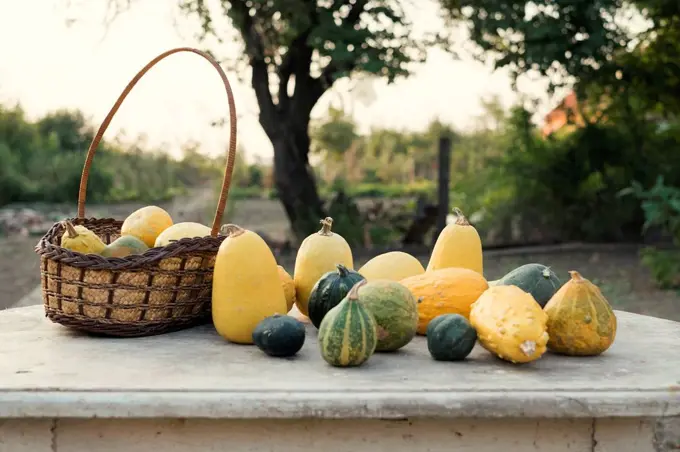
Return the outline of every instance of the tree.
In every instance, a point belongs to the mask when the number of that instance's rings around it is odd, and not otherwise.
[[[352,118],[346,115],[344,111],[336,108],[330,107],[328,113],[328,117],[326,118],[315,127],[311,131],[312,144],[311,148],[313,152],[323,155],[324,159],[329,160],[341,160],[352,145],[359,137],[356,124]]]
[[[411,25],[402,7],[406,0],[223,0],[219,1],[197,0],[178,0],[182,12],[201,23],[201,39],[214,51],[219,50],[210,43],[220,44],[229,33],[216,24],[225,19],[236,32],[245,49],[244,57],[251,69],[251,81],[259,106],[259,121],[273,145],[275,185],[294,232],[301,238],[318,227],[318,219],[324,215],[323,208],[308,160],[310,146],[309,127],[311,111],[320,99],[339,79],[361,73],[376,74],[392,82],[398,77],[409,75],[409,63],[423,61],[426,47],[434,42],[434,37],[413,38]],[[133,0],[108,0],[120,8],[130,4]]]
[[[680,57],[680,4],[675,0],[559,0],[440,0],[451,21],[463,25],[468,29],[473,46],[469,51],[479,59],[492,62],[496,68],[508,68],[514,80],[520,75],[533,71],[549,79],[551,88],[576,84],[582,96],[593,83],[607,88],[611,98],[617,97],[620,90],[635,85],[635,89],[657,99],[661,93],[675,100],[678,96],[668,96],[668,91],[677,92],[680,69],[675,61]]]

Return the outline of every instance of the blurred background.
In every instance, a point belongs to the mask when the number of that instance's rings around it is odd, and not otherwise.
[[[238,151],[225,222],[236,222],[265,236],[281,264],[291,272],[297,245],[329,214],[334,220],[334,231],[344,236],[355,250],[356,265],[387,249],[405,249],[427,263],[429,250],[452,209],[459,206],[479,231],[485,247],[485,275],[489,281],[524,263],[537,262],[552,266],[564,280],[572,268],[597,283],[615,308],[680,320],[680,4],[675,0],[525,1],[491,0],[36,0],[22,2],[0,1],[0,308],[40,302],[38,258],[32,248],[53,222],[75,215],[78,188],[85,153],[99,125],[128,81],[153,57],[173,47],[189,46],[208,51],[220,61],[234,88],[238,120]],[[95,157],[89,181],[86,216],[123,218],[141,206],[153,204],[167,208],[176,221],[198,221],[210,226],[224,169],[229,130],[227,97],[214,68],[195,55],[182,52],[162,61],[137,85],[112,122]]]

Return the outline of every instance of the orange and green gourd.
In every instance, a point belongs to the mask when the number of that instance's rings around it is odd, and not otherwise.
[[[548,317],[548,332],[550,336],[548,343],[548,349],[553,352],[566,355],[577,356],[588,356],[599,355],[608,349],[614,342],[617,330],[617,318],[609,303],[596,285],[584,278],[576,271],[569,271],[571,279],[564,284],[550,300],[545,307],[545,311]]]

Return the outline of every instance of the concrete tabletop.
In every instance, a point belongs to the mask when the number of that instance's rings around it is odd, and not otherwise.
[[[177,418],[300,418],[513,417],[659,417],[680,415],[680,323],[618,311],[619,328],[615,344],[601,356],[588,358],[563,357],[547,353],[536,362],[517,366],[495,358],[478,345],[464,362],[436,362],[428,355],[425,338],[417,337],[398,353],[373,355],[363,367],[344,369],[330,367],[320,357],[314,328],[309,325],[305,346],[294,359],[269,358],[254,346],[233,345],[221,339],[211,325],[149,338],[123,339],[93,337],[71,331],[44,318],[42,305],[0,311],[0,418],[44,417]]]

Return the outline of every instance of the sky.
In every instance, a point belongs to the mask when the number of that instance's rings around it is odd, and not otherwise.
[[[20,103],[29,116],[34,118],[59,108],[79,108],[98,126],[126,84],[150,60],[167,49],[183,46],[201,47],[194,37],[196,30],[194,24],[178,15],[174,1],[140,0],[106,28],[106,0],[69,0],[43,0],[0,0],[0,99],[0,103]],[[341,102],[348,107],[364,132],[373,127],[390,127],[409,130],[423,129],[431,120],[437,118],[461,130],[471,127],[482,112],[479,101],[497,94],[505,106],[510,106],[516,98],[504,71],[494,72],[480,63],[467,59],[457,61],[443,51],[433,50],[429,54],[427,62],[418,66],[412,76],[389,85],[380,80],[372,83],[374,94],[372,102],[365,104],[347,90],[348,83],[341,84],[325,94],[312,113],[312,117],[322,117],[330,104]],[[226,116],[226,96],[219,77],[211,66],[194,54],[185,53],[172,55],[152,69],[137,85],[113,119],[105,138],[146,136],[149,145],[158,146],[176,156],[182,144],[191,141],[199,142],[203,153],[213,156],[225,151],[228,140],[228,128],[211,128],[210,122]],[[272,147],[257,121],[257,102],[248,82],[248,72],[241,74],[245,81],[239,82],[233,68],[224,67],[234,90],[238,116],[238,143],[246,150],[248,161],[254,158],[271,159]],[[416,31],[438,26],[435,6],[425,0],[412,15]],[[520,87],[522,91],[536,95],[543,94],[543,83],[525,81]],[[225,50],[227,55],[238,51],[236,45]],[[543,112],[550,108],[546,102]]]

